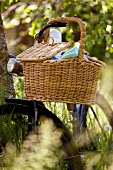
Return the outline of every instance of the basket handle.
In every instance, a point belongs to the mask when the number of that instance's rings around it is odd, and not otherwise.
[[[58,18],[52,19],[49,23],[49,24],[53,22],[77,22],[79,24],[81,32],[80,39],[80,47],[79,54],[78,58],[81,60],[83,60],[84,56],[85,43],[86,37],[86,30],[85,23],[80,19],[76,17],[60,17],[62,18]],[[45,35],[44,40],[46,43],[49,36],[50,28],[49,28],[45,30]]]

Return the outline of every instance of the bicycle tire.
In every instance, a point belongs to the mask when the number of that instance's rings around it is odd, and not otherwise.
[[[98,92],[96,94],[96,99],[95,106],[96,106],[101,109],[102,113],[102,115],[103,113],[108,121],[108,123],[112,128],[113,130],[113,112],[112,108],[109,103],[107,99],[101,94]],[[90,134],[90,131],[89,130],[86,121],[87,123],[87,117],[86,119],[88,111],[89,110],[91,110],[93,114],[95,119],[96,119],[98,125],[101,130],[101,131],[105,137],[106,137],[105,133],[104,128],[102,125],[102,124],[99,119],[95,110],[93,107],[94,106],[89,105],[89,106],[87,105],[84,107],[88,108],[86,107],[90,108],[85,110],[87,110],[87,112],[84,111],[85,115],[86,114],[85,116],[86,122],[84,122],[83,130],[85,134],[86,132],[87,131],[89,138],[91,142],[91,146],[92,145],[94,150],[97,149]],[[84,145],[86,145],[85,148],[87,148],[87,144]]]
[[[44,107],[44,105],[39,102],[36,102],[36,106],[38,110],[38,118],[39,120],[41,116],[45,116],[47,118],[52,119],[56,127],[57,128],[61,130],[63,134],[62,135],[61,139],[63,146],[64,150],[66,153],[67,157],[64,159],[71,165],[69,170],[83,170],[83,168],[82,161],[80,156],[79,151],[71,134],[68,129],[60,119],[54,114],[50,111]],[[11,113],[14,114],[18,114],[30,116],[33,118],[33,111],[31,106],[32,104],[32,102],[26,105],[26,101],[23,106],[21,103],[20,105],[18,101],[15,101],[18,103],[8,103],[1,105],[0,106],[0,116],[6,115]]]
[[[113,130],[113,112],[112,108],[109,103],[107,99],[101,94],[98,92],[96,94],[96,103],[102,110],[106,116],[106,118],[107,118],[109,123],[112,127]]]

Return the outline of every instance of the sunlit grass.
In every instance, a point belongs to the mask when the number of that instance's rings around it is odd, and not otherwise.
[[[92,111],[91,110],[90,108],[87,116],[87,121],[88,127],[94,129],[96,131],[100,131],[101,130],[98,126],[97,120],[96,120]],[[94,106],[93,107],[93,108],[101,125],[103,127],[105,126],[103,125],[109,124],[108,120],[107,120],[106,116],[102,110],[96,105]]]
[[[60,118],[58,119],[61,119],[72,132],[72,125],[73,124],[69,123],[72,118],[72,117],[68,110],[67,111],[67,107],[65,103],[61,103],[49,102],[44,102],[45,106],[55,114]]]
[[[15,93],[16,96],[14,97],[19,98],[25,98],[24,85],[24,77],[13,76],[14,85]]]
[[[63,157],[64,153],[61,148],[62,142],[61,144],[60,138],[62,134],[62,132],[54,127],[54,125],[52,121],[48,119],[45,119],[38,130],[38,135],[33,133],[28,136],[24,142],[21,149],[21,152],[17,152],[15,146],[11,144],[7,144],[6,149],[5,147],[6,154],[3,160],[4,165],[2,169],[3,170],[38,170],[36,169],[45,170],[51,170],[49,169],[56,170],[61,170],[59,169],[60,167],[56,164],[59,164],[60,160],[62,160],[62,155]],[[55,168],[57,167],[58,169]]]

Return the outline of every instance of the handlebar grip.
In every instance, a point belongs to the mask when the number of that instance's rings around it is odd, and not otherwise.
[[[16,60],[16,56],[11,54],[8,55],[9,59],[9,60],[7,64],[7,70],[9,73],[18,74],[16,75],[21,75],[22,76],[23,75],[23,71],[22,64],[21,62]]]
[[[11,58],[16,58],[16,56],[11,54],[8,54],[8,57]]]

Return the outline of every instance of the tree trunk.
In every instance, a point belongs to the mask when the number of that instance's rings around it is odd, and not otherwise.
[[[8,51],[5,37],[3,23],[1,13],[1,3],[3,2],[0,2],[0,104],[4,102],[4,98],[6,97],[10,97],[10,96],[14,95],[14,92],[13,81],[12,77],[9,73],[8,75],[7,69],[8,53]]]

